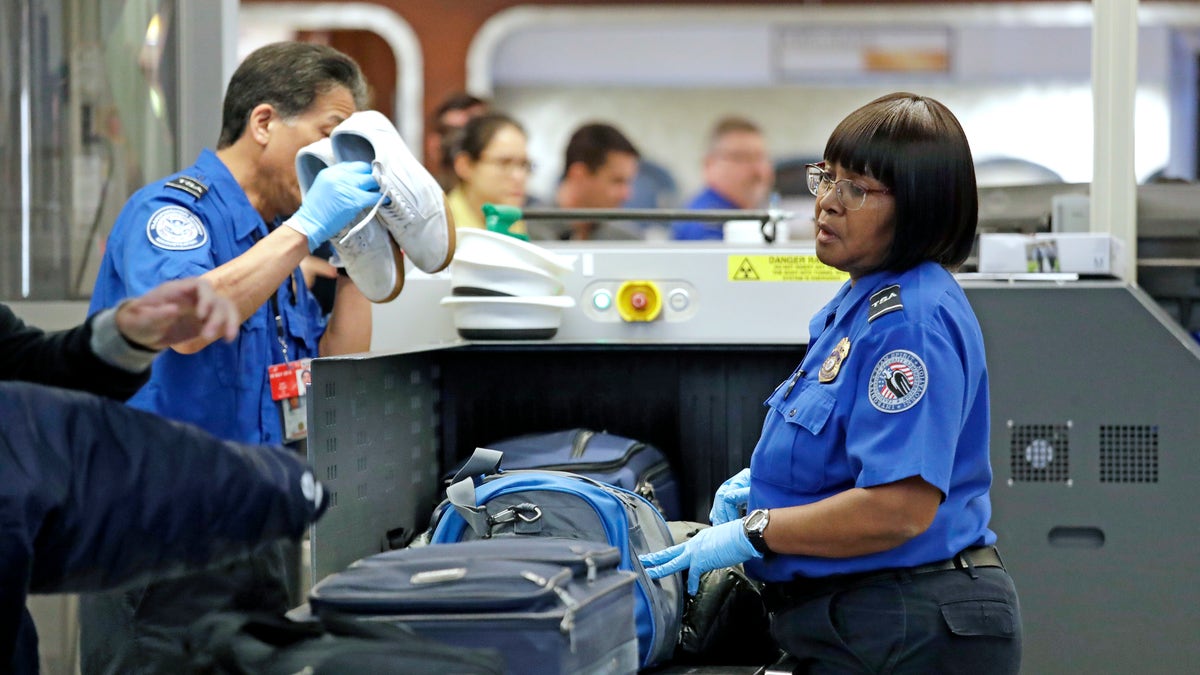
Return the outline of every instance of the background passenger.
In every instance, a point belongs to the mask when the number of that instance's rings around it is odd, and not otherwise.
[[[453,164],[453,145],[455,134],[471,119],[488,112],[490,103],[486,100],[461,91],[450,94],[435,109],[427,129],[425,148],[425,164],[441,185],[444,191],[449,192],[457,182]]]
[[[741,117],[727,117],[718,121],[710,135],[709,146],[704,158],[703,173],[705,188],[685,206],[690,209],[748,209],[763,208],[774,181],[774,173],[763,134],[756,123]],[[672,224],[672,240],[719,240],[723,238],[722,222],[679,221]]]
[[[454,166],[459,182],[448,195],[450,209],[457,227],[485,229],[482,207],[485,203],[523,207],[526,203],[526,183],[532,169],[527,150],[527,136],[521,125],[512,118],[502,113],[493,112],[470,119],[458,135],[454,147]],[[525,222],[519,221],[511,226],[509,232],[526,234]]]
[[[629,198],[638,169],[640,155],[634,145],[614,126],[602,123],[590,123],[582,126],[573,133],[566,147],[562,179],[558,188],[554,206],[566,209],[613,209],[621,207]],[[531,239],[583,240],[594,239],[642,239],[639,225],[630,222],[606,221],[593,222],[583,221],[569,222],[533,220],[528,223]]]

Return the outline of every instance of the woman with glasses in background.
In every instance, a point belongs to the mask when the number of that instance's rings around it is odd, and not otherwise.
[[[453,145],[454,156],[453,165],[459,182],[448,194],[448,202],[457,227],[485,228],[482,206],[487,203],[523,207],[526,200],[526,182],[532,170],[532,164],[528,158],[526,133],[520,124],[506,114],[492,112],[473,118],[461,130]],[[510,233],[526,234],[525,222],[519,221],[508,228]]]
[[[802,665],[797,672],[1014,673],[1020,668],[1021,622],[1016,590],[995,548],[996,536],[990,529],[989,398],[984,346],[979,324],[952,271],[964,261],[973,245],[979,204],[971,152],[959,122],[943,104],[925,97],[899,92],[878,99],[851,113],[831,134],[821,163],[808,167],[808,186],[815,196],[815,247],[819,260],[849,274],[849,280],[811,322],[808,350],[800,366],[767,398],[768,414],[748,468],[728,480],[716,491],[710,527],[684,544],[642,557],[654,578],[686,569],[692,590],[704,571],[740,563],[762,583],[776,641]]]

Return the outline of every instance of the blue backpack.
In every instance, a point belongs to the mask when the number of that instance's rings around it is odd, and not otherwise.
[[[671,659],[679,638],[683,607],[683,587],[679,573],[655,581],[648,577],[637,556],[670,546],[673,542],[666,522],[654,505],[636,493],[571,473],[534,470],[500,472],[501,452],[479,448],[446,491],[450,508],[439,508],[429,543],[440,544],[496,537],[524,536],[555,537],[603,542],[620,550],[620,568],[637,574],[635,608],[640,664],[643,668]]]

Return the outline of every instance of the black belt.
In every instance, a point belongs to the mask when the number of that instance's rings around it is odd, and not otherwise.
[[[995,546],[968,548],[947,560],[906,568],[896,568],[814,578],[798,578],[785,582],[764,582],[762,597],[768,609],[773,612],[825,594],[871,583],[877,581],[905,576],[952,570],[969,570],[976,567],[992,567],[1005,568],[1002,560]]]

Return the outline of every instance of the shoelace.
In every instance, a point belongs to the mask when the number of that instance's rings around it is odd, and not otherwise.
[[[417,215],[409,206],[407,202],[393,197],[389,202],[382,205],[382,208],[391,214],[394,219],[404,223],[404,228],[406,231],[411,223],[415,222]],[[388,195],[392,195],[391,190]]]
[[[417,215],[405,204],[403,210],[399,206],[403,201],[394,197],[394,191],[388,185],[388,181],[384,180],[382,166],[379,161],[372,161],[372,173],[380,187],[381,191],[380,199],[376,202],[366,216],[349,230],[346,235],[339,240],[339,244],[345,244],[348,239],[359,232],[377,213],[381,207],[403,222],[410,222]]]
[[[362,236],[355,236],[348,234],[336,243],[335,250],[363,252],[371,248],[375,238],[369,230]]]
[[[334,252],[327,262],[337,268],[349,268],[343,257],[343,253],[348,254],[351,259],[358,257],[372,249],[376,237],[370,230],[366,230],[363,235],[355,237],[348,232],[345,236],[334,244]]]
[[[352,227],[338,242],[341,245],[345,245],[349,239],[355,235],[371,221],[375,216],[383,202],[388,199],[388,194],[383,193],[364,218]]]

